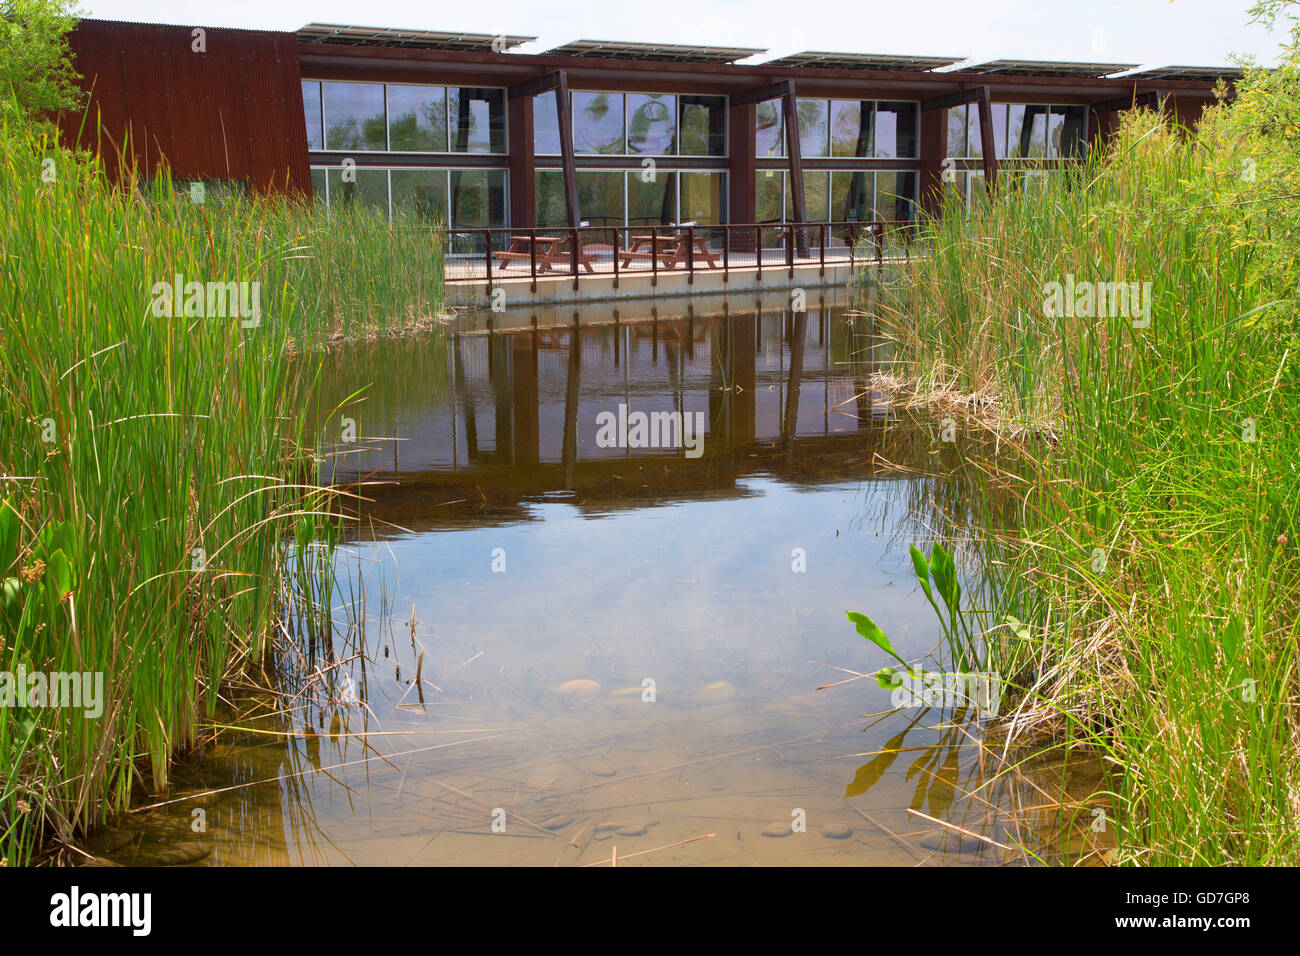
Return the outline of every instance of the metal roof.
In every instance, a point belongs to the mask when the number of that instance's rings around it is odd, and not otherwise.
[[[719,47],[656,43],[644,43],[579,39],[547,51],[547,55],[558,55],[578,57],[713,63],[725,64],[767,51],[762,48]]]
[[[1244,75],[1242,68],[1227,66],[1165,66],[1156,68],[1150,68],[1126,74],[1124,78],[1131,78],[1198,81],[1212,81],[1221,77],[1226,80],[1241,79]]]
[[[970,72],[984,74],[1060,77],[1097,78],[1136,68],[1137,64],[1095,63],[1083,62],[1016,60],[993,60],[990,62],[962,68],[962,72]]]
[[[850,53],[815,51],[805,51],[766,61],[760,65],[769,66],[812,67],[846,69],[927,71],[959,62],[966,57],[941,57]]]
[[[502,52],[538,39],[532,36],[521,36],[390,29],[373,27],[312,23],[297,30],[297,36],[303,41],[317,43],[332,43],[354,45],[416,48],[457,51]]]

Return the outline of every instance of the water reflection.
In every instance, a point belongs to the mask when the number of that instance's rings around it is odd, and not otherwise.
[[[324,372],[326,409],[339,405],[327,476],[361,495],[340,567],[334,642],[279,661],[267,683],[284,691],[274,709],[258,695],[205,752],[180,767],[169,804],[136,816],[129,840],[100,851],[121,862],[590,865],[608,863],[712,864],[1014,863],[1028,860],[1020,845],[1060,810],[1020,774],[995,778],[976,723],[948,710],[891,710],[888,691],[857,677],[888,663],[845,622],[844,609],[867,610],[906,656],[922,659],[935,649],[939,629],[912,579],[905,544],[960,512],[961,479],[923,424],[894,418],[870,379],[885,357],[869,320],[831,306],[795,313],[729,306],[719,313],[628,322],[590,312],[559,328],[485,315],[467,316],[443,338],[371,343],[331,358]],[[598,420],[622,404],[632,411],[703,415],[705,444],[699,459],[670,448],[601,447]],[[206,831],[194,832],[194,809],[205,810]],[[1056,765],[1033,773],[1062,779]],[[357,441],[342,440],[350,419]]]

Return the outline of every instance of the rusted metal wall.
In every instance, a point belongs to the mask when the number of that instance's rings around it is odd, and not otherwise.
[[[74,64],[89,95],[84,113],[59,117],[66,142],[100,152],[113,175],[121,176],[121,158],[143,177],[153,177],[165,160],[175,179],[226,179],[242,181],[254,190],[310,193],[311,187],[296,36],[292,34],[204,27],[202,52],[196,50],[194,27],[89,20],[80,22],[68,36]]]

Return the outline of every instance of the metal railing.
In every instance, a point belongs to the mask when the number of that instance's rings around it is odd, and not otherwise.
[[[766,270],[785,269],[793,280],[796,267],[818,266],[818,276],[824,276],[826,265],[872,260],[881,269],[887,251],[908,251],[914,234],[912,222],[879,220],[867,222],[758,223],[713,225],[595,226],[519,228],[452,229],[447,235],[446,282],[497,280],[527,278],[535,292],[539,278],[571,277],[575,291],[583,276],[612,276],[615,289],[624,274],[649,275],[654,286],[660,275],[686,275],[688,285],[701,273],[721,273],[725,285],[734,270],[755,270],[760,277]]]

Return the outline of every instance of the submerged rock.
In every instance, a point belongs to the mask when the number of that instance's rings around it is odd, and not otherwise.
[[[700,701],[707,703],[719,703],[731,700],[736,696],[736,688],[731,684],[725,681],[718,681],[702,688],[699,693]]]
[[[787,822],[774,822],[763,828],[762,833],[765,837],[779,838],[788,836],[792,834],[791,824]]]
[[[573,700],[587,700],[599,694],[600,686],[597,682],[589,679],[574,679],[555,686],[555,691],[561,696]]]
[[[822,827],[822,835],[827,838],[839,840],[846,839],[851,836],[853,831],[850,826],[838,825],[830,825]]]

